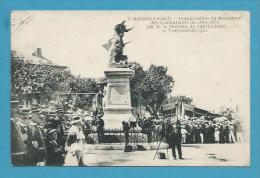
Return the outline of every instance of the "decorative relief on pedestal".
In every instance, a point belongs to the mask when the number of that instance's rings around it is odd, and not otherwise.
[[[116,105],[127,105],[129,104],[129,100],[128,93],[126,86],[111,86],[110,88],[109,99],[109,103],[107,104]]]

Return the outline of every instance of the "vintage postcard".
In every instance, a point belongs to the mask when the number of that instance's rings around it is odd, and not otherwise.
[[[13,166],[250,166],[250,11],[244,11],[146,11],[86,11],[11,11],[11,98],[11,162]]]

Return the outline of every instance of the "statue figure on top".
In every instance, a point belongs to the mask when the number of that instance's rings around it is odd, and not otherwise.
[[[124,33],[129,31],[134,28],[131,28],[127,29],[125,23],[125,21],[120,22],[122,23],[116,25],[114,29],[115,31],[114,37],[112,38],[105,44],[103,46],[109,53],[109,67],[128,67],[127,56],[123,54],[123,48],[124,48],[126,44],[131,43],[129,42],[124,43],[123,41]]]

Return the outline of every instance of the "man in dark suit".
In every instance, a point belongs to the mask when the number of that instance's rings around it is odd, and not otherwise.
[[[52,129],[48,132],[48,136],[46,141],[47,155],[46,165],[49,166],[62,166],[64,162],[63,155],[62,157],[63,151],[62,147],[58,145],[57,140],[57,135],[58,131],[56,129]]]
[[[129,136],[130,126],[128,122],[124,121],[122,123],[125,139],[125,145],[126,147],[129,143]]]
[[[181,140],[182,139],[181,132],[181,125],[179,121],[177,119],[177,122],[173,122],[173,123],[168,125],[167,128],[167,136],[166,138],[170,148],[172,148],[172,153],[174,161],[175,160],[177,159],[176,154],[176,148],[178,152],[179,159],[183,159],[182,157]]]
[[[98,115],[98,117],[96,121],[97,132],[98,136],[98,141],[99,143],[103,143],[104,139],[104,120],[103,120],[101,115]]]

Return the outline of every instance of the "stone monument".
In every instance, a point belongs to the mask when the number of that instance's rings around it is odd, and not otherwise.
[[[109,52],[109,63],[108,68],[104,71],[107,81],[107,85],[105,94],[104,99],[104,104],[103,108],[104,114],[103,118],[105,123],[105,129],[122,129],[122,121],[131,121],[136,120],[132,114],[131,100],[130,91],[130,78],[135,73],[128,67],[127,56],[123,54],[123,49],[127,43],[123,42],[124,33],[129,31],[133,28],[127,29],[124,20],[123,22],[115,26],[115,33],[113,38],[112,38],[105,44],[102,46]]]

